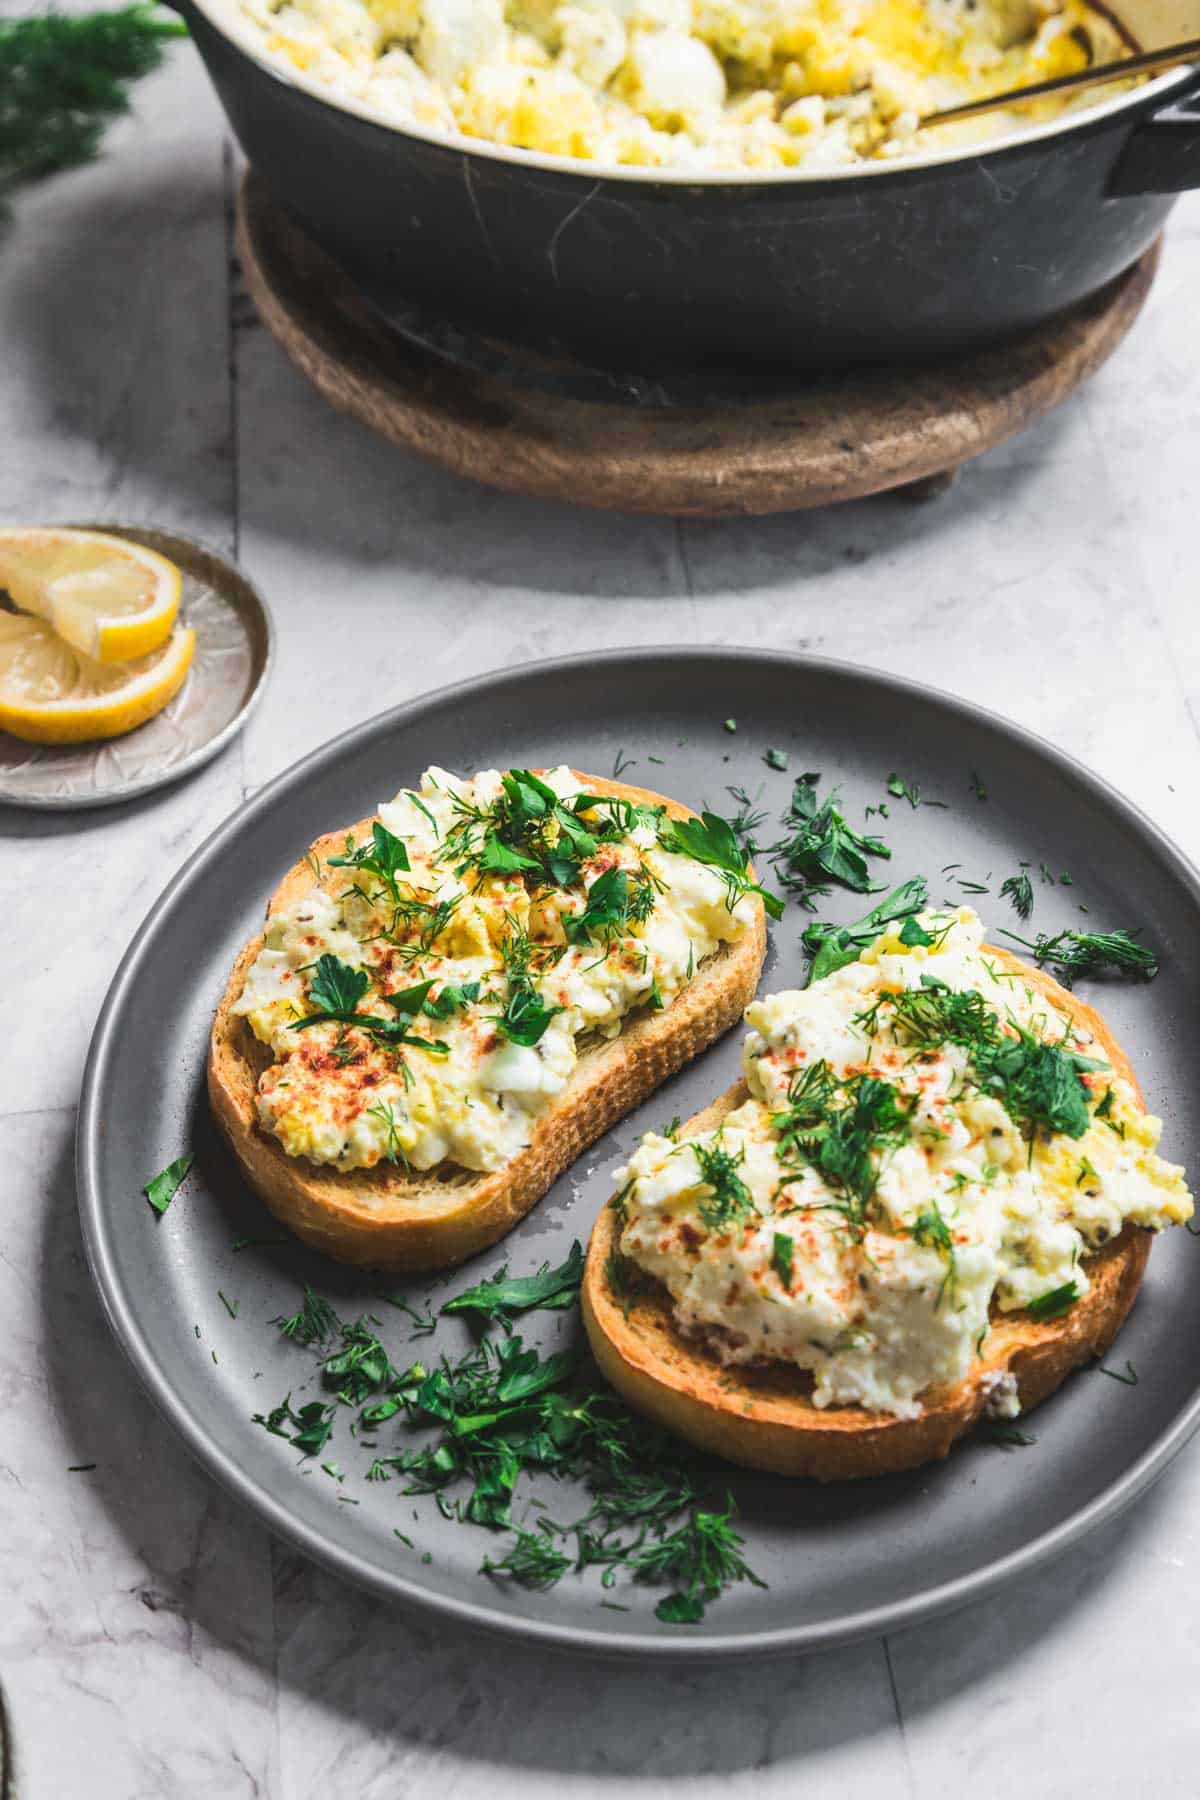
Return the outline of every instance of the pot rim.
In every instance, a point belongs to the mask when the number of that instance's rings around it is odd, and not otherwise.
[[[574,177],[592,186],[615,181],[643,187],[718,188],[770,188],[817,185],[850,180],[899,178],[945,165],[955,165],[1100,128],[1123,115],[1153,110],[1200,77],[1200,65],[1185,64],[1147,81],[1129,92],[1016,132],[938,152],[826,169],[717,169],[647,168],[538,152],[392,120],[353,97],[339,93],[298,71],[285,69],[261,52],[236,0],[168,0],[182,11],[192,9],[274,81],[397,137],[428,143],[462,156]]]

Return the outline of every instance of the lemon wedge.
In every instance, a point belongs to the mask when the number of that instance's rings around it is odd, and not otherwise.
[[[119,664],[104,664],[82,655],[38,618],[0,611],[0,728],[30,743],[65,744],[124,735],[160,712],[181,688],[194,654],[195,631],[177,625],[165,645],[147,655]]]
[[[106,664],[142,657],[160,648],[170,638],[180,603],[181,574],[170,560],[136,543],[101,532],[73,528],[0,528],[0,584],[16,607],[45,621],[73,648],[94,661]]]

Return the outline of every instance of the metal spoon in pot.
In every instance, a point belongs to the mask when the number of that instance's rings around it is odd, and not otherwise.
[[[1122,60],[1096,65],[1081,71],[941,109],[924,115],[918,120],[921,128],[957,121],[993,110],[1015,107],[1049,96],[1127,78],[1134,75],[1159,71],[1200,58],[1200,38],[1192,38],[1149,51],[1136,53]]]

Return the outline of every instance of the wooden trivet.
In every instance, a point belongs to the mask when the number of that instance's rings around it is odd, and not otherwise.
[[[1099,293],[1015,343],[928,365],[857,372],[773,399],[685,407],[639,406],[573,398],[461,366],[411,343],[362,300],[350,279],[289,221],[251,172],[239,196],[237,244],[250,294],[270,332],[326,399],[386,438],[462,475],[524,495],[634,513],[710,517],[764,514],[819,506],[904,487],[918,497],[940,492],[962,463],[1022,431],[1057,406],[1108,359],[1138,316],[1158,268],[1159,244]]]

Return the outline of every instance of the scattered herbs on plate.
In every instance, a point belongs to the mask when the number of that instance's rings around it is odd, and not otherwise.
[[[907,781],[894,771],[888,777],[886,785],[887,791],[892,797],[905,799],[914,811],[922,805],[943,809],[947,808],[947,802],[929,799],[924,796],[920,787],[916,782]]]
[[[606,1591],[624,1574],[635,1585],[666,1589],[655,1615],[666,1624],[694,1624],[727,1588],[742,1581],[763,1585],[745,1561],[730,1497],[723,1506],[705,1497],[712,1481],[707,1464],[658,1427],[631,1413],[573,1347],[543,1354],[512,1331],[513,1315],[538,1309],[562,1312],[576,1305],[584,1255],[577,1242],[561,1265],[514,1278],[503,1268],[446,1304],[442,1312],[465,1315],[482,1328],[483,1337],[463,1354],[395,1368],[367,1318],[346,1324],[327,1301],[306,1286],[298,1311],[274,1322],[287,1337],[318,1352],[320,1385],[335,1396],[293,1407],[291,1395],[255,1420],[309,1459],[323,1452],[334,1431],[339,1406],[357,1411],[351,1431],[377,1433],[399,1415],[407,1434],[394,1449],[374,1456],[365,1474],[373,1484],[400,1478],[402,1495],[431,1495],[446,1519],[509,1536],[502,1553],[483,1555],[480,1573],[539,1591],[594,1566]],[[580,1481],[588,1494],[586,1509],[576,1517],[558,1521],[543,1504],[534,1527],[527,1527],[528,1507],[517,1513],[519,1484],[537,1475]],[[344,1477],[339,1463],[322,1464],[340,1485]],[[498,1339],[487,1334],[497,1322],[504,1329]]]
[[[883,885],[875,881],[867,858],[890,859],[892,850],[877,836],[860,834],[850,826],[839,806],[836,789],[823,802],[816,791],[821,775],[811,771],[802,774],[794,784],[791,802],[783,822],[793,833],[770,847],[769,854],[781,881],[810,910],[816,898],[828,894],[832,882],[860,893],[874,892]]]

